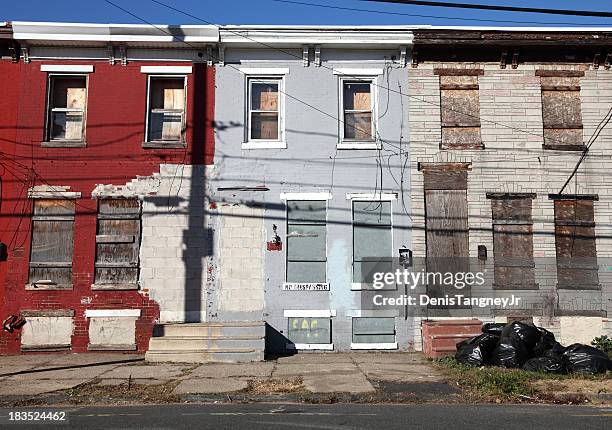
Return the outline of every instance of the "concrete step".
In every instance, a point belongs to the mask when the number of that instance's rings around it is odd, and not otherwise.
[[[189,337],[228,336],[256,336],[265,337],[265,322],[257,322],[238,322],[216,323],[181,323],[161,324],[156,326],[154,330],[154,337],[171,336]]]
[[[218,348],[249,348],[257,350],[265,348],[265,341],[263,337],[259,336],[200,336],[197,337],[193,336],[186,337],[180,336],[165,336],[163,337],[154,337],[150,339],[149,350],[158,351],[169,351],[167,350],[181,351],[193,349],[200,349],[204,350]]]
[[[153,362],[197,363],[218,362],[251,362],[264,360],[264,354],[263,350],[250,349],[246,348],[214,348],[216,349],[202,350],[164,351],[148,351],[145,356],[146,361]]]
[[[163,324],[157,325],[154,330],[145,359],[151,362],[191,362],[195,363],[212,362],[241,362],[260,361],[264,360],[265,338],[265,325],[264,321],[248,322],[232,321],[234,322],[181,323]]]

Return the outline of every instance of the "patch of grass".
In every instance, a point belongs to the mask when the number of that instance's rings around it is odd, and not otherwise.
[[[249,393],[262,395],[271,394],[292,393],[301,392],[304,390],[302,378],[293,378],[291,379],[274,379],[250,380],[248,384],[247,390]]]
[[[555,380],[562,381],[568,386],[577,385],[582,381],[603,382],[610,379],[610,371],[607,375],[573,374],[568,375],[547,373],[531,372],[518,369],[508,369],[497,367],[474,367],[462,364],[451,357],[445,357],[436,361],[437,366],[443,370],[449,379],[457,385],[476,397],[482,399],[489,398],[505,400],[534,399],[542,395],[541,388],[545,386],[537,382],[551,381],[554,385]]]

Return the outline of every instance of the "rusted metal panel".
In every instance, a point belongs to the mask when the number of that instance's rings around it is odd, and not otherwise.
[[[599,289],[597,258],[595,234],[593,200],[555,200],[555,239],[557,262],[557,276],[558,288],[579,289]]]
[[[484,75],[484,69],[468,68],[434,68],[433,73],[442,77],[445,76],[466,76],[474,77]]]
[[[461,320],[424,321],[422,326],[423,336],[423,351],[426,357],[431,358],[436,358],[448,355],[453,355],[456,351],[456,345],[460,342],[478,335],[482,333],[482,322],[476,319],[470,320]]]
[[[443,168],[439,169],[428,169],[423,171],[424,177],[424,190],[467,190],[467,171],[458,169],[446,169]]]
[[[492,214],[493,221],[505,220],[510,221],[525,221],[532,222],[532,202],[531,198],[514,198],[512,199],[499,198],[491,200]]]

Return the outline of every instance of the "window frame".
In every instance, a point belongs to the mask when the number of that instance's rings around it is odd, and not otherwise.
[[[285,78],[284,74],[263,74],[261,75],[246,75],[245,84],[245,113],[245,133],[242,149],[286,149],[285,136]],[[251,99],[253,82],[263,84],[274,83],[278,85],[278,110],[276,111],[278,115],[278,123],[277,127],[278,139],[254,139],[251,137],[252,125],[252,101]],[[273,111],[255,111],[258,112],[275,112]]]
[[[398,349],[397,332],[397,321],[396,317],[390,316],[351,316],[351,340],[350,349],[355,350],[394,350]],[[394,342],[354,342],[354,331],[355,327],[354,324],[356,319],[364,319],[367,318],[372,318],[383,319],[381,318],[393,319],[394,331]]]
[[[286,319],[287,337],[289,334],[290,318],[322,318],[329,319],[330,323],[330,343],[311,343],[307,344],[301,343],[295,343],[288,339],[290,341],[284,346],[289,350],[334,350],[333,333],[334,322],[333,318],[337,316],[337,313],[335,309],[327,309],[317,310],[309,309],[305,310],[299,309],[285,309],[282,316]]]
[[[377,85],[378,75],[361,75],[357,76],[351,75],[341,75],[339,78],[339,97],[338,102],[339,110],[338,132],[339,140],[337,146],[338,149],[379,149],[382,147],[377,138],[377,134],[379,129],[378,118],[378,96]],[[345,84],[358,83],[370,85],[370,93],[371,111],[366,111],[354,110],[350,112],[371,112],[371,139],[353,139],[345,137],[345,116],[346,110],[344,104]]]
[[[74,72],[49,72],[47,75],[47,89],[45,115],[45,125],[44,140],[41,146],[48,147],[82,147],[86,146],[87,114],[88,108],[89,86],[89,73],[85,72],[81,73]],[[61,108],[52,108],[53,93],[55,86],[54,81],[62,78],[83,78],[85,81],[85,105],[82,111],[82,126],[81,139],[58,139],[52,137],[52,127],[53,123],[52,118],[54,109],[63,109],[64,112],[74,111],[78,111],[77,109]]]
[[[325,291],[329,290],[329,281],[327,272],[328,256],[328,233],[329,201],[331,197],[328,193],[323,193],[319,196],[314,195],[312,196],[304,195],[304,198],[300,198],[300,194],[288,194],[285,204],[285,216],[286,224],[285,239],[287,244],[285,254],[285,281],[283,286],[306,285],[310,285],[321,286],[326,289],[320,291]],[[325,202],[325,273],[325,280],[322,282],[295,282],[287,280],[289,264],[289,243],[288,239],[289,227],[289,202],[293,201],[306,201]],[[317,224],[304,224],[307,225],[319,225]]]
[[[59,196],[50,196],[46,197],[39,197],[33,198],[32,211],[30,223],[30,227],[29,242],[30,246],[28,258],[28,281],[26,285],[26,290],[72,290],[73,286],[74,252],[74,245],[76,221],[76,200],[71,198],[63,198]],[[34,248],[34,226],[37,221],[40,222],[60,222],[71,223],[72,229],[70,241],[72,245],[71,258],[69,262],[51,262],[60,264],[53,264],[46,262],[33,261],[32,253]],[[54,282],[48,283],[44,283],[45,279],[33,280],[30,272],[34,268],[69,268],[70,272],[69,277],[70,283],[60,283]],[[66,214],[38,215],[35,212],[36,204],[42,201],[59,201],[70,202],[73,206],[72,215]]]
[[[394,241],[394,228],[393,205],[393,200],[397,199],[397,195],[393,193],[391,194],[363,194],[361,195],[349,193],[346,198],[350,200],[351,210],[351,239],[352,243],[351,282],[351,291],[369,290],[370,284],[359,282],[355,282],[355,248],[354,231],[355,223],[354,202],[370,202],[374,203],[379,202],[389,202],[390,206],[390,233],[391,237],[390,250],[390,259],[393,259]],[[393,288],[397,290],[397,285]]]
[[[145,137],[143,147],[148,148],[155,148],[159,149],[172,148],[182,148],[186,147],[186,135],[187,127],[186,127],[188,92],[188,74],[157,74],[147,74],[146,106],[145,119]],[[157,79],[164,80],[183,79],[184,103],[181,124],[181,136],[179,140],[151,140],[150,124],[152,111],[151,106],[151,99],[152,81]]]
[[[93,279],[94,283],[91,286],[92,290],[138,290],[140,285],[139,283],[140,267],[140,253],[142,241],[142,201],[136,197],[125,198],[123,197],[102,197],[97,200],[96,229],[96,236]],[[115,220],[123,220],[136,221],[138,225],[138,235],[134,237],[134,243],[137,243],[135,267],[122,264],[117,264],[113,265],[116,261],[110,262],[104,266],[100,265],[98,261],[99,251],[98,247],[100,244],[107,245],[117,245],[126,243],[121,241],[99,241],[100,231],[100,221],[112,221]],[[135,269],[136,273],[136,280],[132,283],[106,283],[100,282],[97,278],[97,269],[104,268],[128,268]],[[122,213],[112,214],[99,212],[103,201],[115,201],[117,200],[130,200],[138,202],[138,210],[131,213]],[[122,235],[112,235],[116,237]]]

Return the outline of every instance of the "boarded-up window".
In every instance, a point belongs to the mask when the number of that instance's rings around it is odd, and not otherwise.
[[[595,232],[593,200],[575,198],[577,199],[558,199],[554,201],[555,213],[555,239],[556,247],[558,288],[571,289],[599,289],[598,271]]]
[[[47,132],[48,140],[73,141],[82,141],[84,137],[84,124],[87,94],[87,78],[84,76],[74,76],[52,75],[49,78],[49,89],[48,128]]]
[[[532,200],[535,196],[530,195],[496,194],[490,194],[486,196],[491,199],[493,228],[494,274],[494,288],[505,289],[531,289],[536,288],[534,268],[533,249]]]
[[[324,283],[326,279],[326,201],[296,201],[287,201],[287,282]]]
[[[140,213],[140,202],[136,199],[105,199],[99,201],[98,210],[98,221],[96,241],[95,286],[101,288],[136,288],[138,277],[139,253],[141,228]]]
[[[248,108],[249,140],[263,140],[274,141],[281,140],[280,137],[281,132],[280,127],[280,91],[281,79],[269,79],[253,78],[248,80],[249,86],[249,104]]]
[[[542,112],[544,141],[545,148],[554,149],[583,150],[583,128],[581,110],[580,87],[580,78],[576,76],[541,76],[541,83]]]
[[[45,288],[70,288],[72,281],[73,237],[75,210],[75,202],[71,200],[58,200],[36,199],[34,203],[34,209],[32,225],[32,237],[30,261],[29,280],[34,287]]]
[[[317,317],[298,317],[294,318],[289,318],[288,339],[295,344],[331,344],[331,319],[327,317],[315,318]]]
[[[385,343],[393,343],[396,341],[395,334],[395,319],[392,317],[369,317],[365,318],[352,318],[352,343],[366,344]]]
[[[480,131],[481,124],[480,119],[478,76],[464,76],[458,75],[446,76],[440,76],[441,116],[442,141],[440,146],[444,149],[467,149],[482,148],[482,143]]]
[[[347,81],[343,81],[342,86],[343,102],[342,106],[343,114],[343,140],[366,141],[370,141],[374,140],[375,133],[374,118],[374,106],[373,87],[372,82],[365,82],[362,80],[357,82]]]
[[[148,130],[148,141],[154,142],[158,141],[165,142],[181,142],[184,140],[185,118],[185,77],[150,77],[149,88],[149,107]]]
[[[391,201],[353,201],[353,283],[372,284],[374,273],[392,271],[392,234]]]

